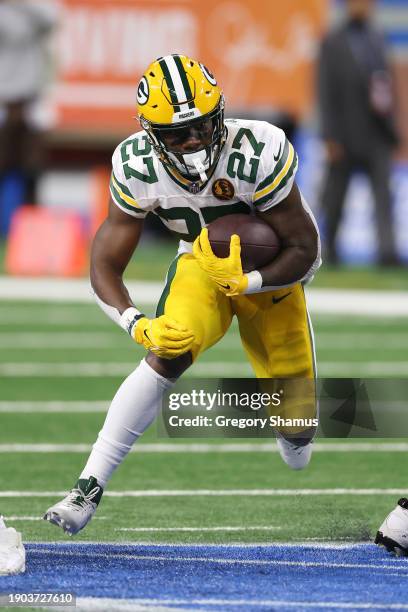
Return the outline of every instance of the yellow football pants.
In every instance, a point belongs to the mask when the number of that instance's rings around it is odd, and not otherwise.
[[[166,285],[157,308],[157,315],[166,314],[185,325],[195,333],[195,342],[192,348],[193,359],[219,341],[224,335],[230,326],[233,316],[237,316],[242,343],[257,378],[291,378],[295,377],[314,378],[314,361],[313,338],[307,312],[304,292],[301,284],[273,291],[230,298],[221,293],[205,272],[201,269],[192,254],[183,254],[175,259],[169,269]]]
[[[315,362],[312,330],[308,316],[303,288],[301,284],[268,292],[229,298],[222,293],[199,266],[193,255],[184,253],[175,259],[169,269],[166,285],[157,308],[157,316],[165,314],[182,323],[194,332],[195,340],[192,350],[193,360],[221,339],[230,326],[233,316],[237,316],[242,344],[257,378],[270,379],[261,382],[264,392],[272,393],[283,387],[286,399],[278,409],[274,409],[273,414],[293,418],[297,417],[310,418],[316,416],[315,399]],[[281,427],[282,433],[297,433],[304,428]],[[288,382],[281,379],[293,379]]]

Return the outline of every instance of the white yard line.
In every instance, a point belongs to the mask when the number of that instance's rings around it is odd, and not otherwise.
[[[314,313],[343,314],[352,314],[374,316],[407,316],[408,310],[408,292],[388,291],[325,289],[307,287],[306,290],[310,312]],[[85,303],[93,301],[88,279],[28,278],[10,277],[2,276],[0,280],[0,294],[2,300],[23,300],[61,302],[65,301]],[[131,295],[142,296],[145,302],[156,303],[160,297],[163,287],[163,283],[153,282],[141,282],[129,281],[127,285]]]
[[[314,496],[341,496],[345,495],[358,496],[397,495],[405,495],[408,489],[386,488],[369,488],[365,489],[349,488],[327,488],[319,489],[315,489],[215,489],[161,490],[150,489],[146,490],[108,491],[104,493],[104,497],[123,498],[162,497],[255,497]],[[65,496],[67,491],[26,491],[9,490],[7,491],[0,491],[0,498],[29,497],[36,498]]]
[[[17,516],[5,516],[1,517],[7,522],[8,521],[21,521],[25,522],[36,521],[42,521],[44,517],[40,516],[31,515],[29,516],[21,516],[15,515]],[[92,520],[108,520],[109,517],[100,516],[96,516],[92,518],[94,519]]]
[[[328,609],[363,610],[408,610],[408,604],[400,603],[347,602],[307,601],[279,600],[266,599],[264,600],[244,599],[129,599],[91,598],[81,598],[76,598],[76,605],[82,610],[87,611],[102,610],[111,611],[158,612],[180,612],[181,608],[174,608],[175,605],[186,606],[192,605],[197,606],[216,606],[222,609],[232,606],[242,606],[243,610],[256,607],[272,610],[291,608],[299,611],[303,608],[312,609]]]
[[[113,327],[110,332],[89,331],[85,332],[57,332],[53,331],[31,332],[0,332],[0,345],[1,349],[10,348],[15,349],[28,348],[32,350],[40,350],[52,348],[54,350],[64,350],[68,348],[86,349],[115,348],[123,346],[123,338],[120,330]],[[364,350],[377,349],[386,350],[405,349],[408,345],[408,334],[384,330],[381,335],[370,332],[343,332],[336,334],[329,332],[319,332],[316,337],[317,346],[321,349],[344,350]],[[241,346],[239,333],[230,330],[225,337],[217,344],[217,350],[224,350],[237,349]]]
[[[0,413],[9,413],[13,414],[20,413],[100,413],[105,413],[109,407],[110,401],[66,401],[54,400],[52,401],[0,401]]]
[[[265,442],[253,443],[249,442],[229,443],[182,443],[178,442],[160,443],[145,443],[141,442],[132,448],[131,452],[142,453],[196,453],[200,454],[219,453],[251,453],[255,452],[274,453],[278,452],[275,442]],[[323,443],[315,442],[313,448],[314,453],[340,452],[345,453],[374,453],[381,452],[386,453],[395,452],[408,453],[408,442],[333,442]],[[0,445],[0,453],[81,453],[90,452],[92,444],[46,443],[5,443]]]
[[[0,413],[8,413],[12,414],[21,413],[31,413],[35,414],[50,413],[106,413],[110,405],[110,401],[100,400],[86,401],[82,400],[76,401],[65,400],[37,401],[28,401],[10,400],[8,401],[0,401]],[[397,412],[405,412],[408,407],[408,398],[406,401],[394,400],[378,401],[370,400],[370,405],[373,410],[383,410],[385,402],[388,411]]]
[[[268,526],[225,526],[203,527],[140,527],[116,528],[115,531],[126,532],[176,532],[190,532],[194,533],[207,532],[234,532],[257,531],[274,531],[281,530],[283,526],[276,526],[270,525]]]
[[[88,452],[92,449],[90,444],[18,444],[0,444],[0,453],[8,453],[12,452],[23,453],[80,453]]]
[[[121,377],[126,376],[136,368],[137,359],[133,362],[64,362],[58,363],[6,362],[0,364],[0,377],[79,377],[83,378],[94,377]],[[383,361],[361,362],[342,361],[325,362],[318,361],[319,376],[360,377],[385,377],[389,376],[396,377],[403,377],[408,375],[408,361]],[[213,362],[196,363],[185,373],[183,377],[228,377],[253,376],[253,372],[249,364],[244,362],[228,362],[219,361]]]

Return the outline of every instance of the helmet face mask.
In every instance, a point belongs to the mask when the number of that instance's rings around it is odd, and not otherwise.
[[[200,169],[210,174],[218,161],[225,138],[224,113],[223,104],[219,104],[210,114],[185,122],[168,125],[146,125],[146,120],[141,124],[147,132],[155,149],[163,163],[172,166],[187,179],[196,182],[200,177]]]
[[[226,136],[226,128],[224,122],[224,98],[211,73],[201,64],[184,56],[173,55],[160,58],[149,67],[139,84],[138,93],[138,108],[141,125],[145,130],[159,158],[168,169],[175,171],[196,186],[198,181],[206,182],[211,175],[218,161]],[[181,82],[188,86],[185,90],[181,90]]]

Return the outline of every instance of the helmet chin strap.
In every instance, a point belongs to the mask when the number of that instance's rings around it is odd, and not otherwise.
[[[207,179],[206,169],[204,166],[200,158],[195,156],[192,160],[195,167],[201,179],[204,183]]]

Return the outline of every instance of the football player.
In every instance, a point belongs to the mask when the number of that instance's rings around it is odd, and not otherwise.
[[[398,502],[397,506],[390,513],[383,522],[376,535],[375,543],[386,548],[389,552],[393,552],[398,556],[408,556],[408,498],[401,498]]]
[[[200,355],[224,336],[234,316],[238,318],[242,343],[257,378],[315,380],[315,362],[313,340],[303,287],[320,265],[320,242],[316,223],[295,182],[298,160],[296,153],[282,130],[266,122],[234,119],[224,120],[224,96],[214,76],[202,63],[183,55],[175,54],[159,58],[149,66],[139,83],[137,91],[138,114],[142,129],[119,144],[114,152],[109,213],[94,239],[91,258],[91,281],[96,300],[104,311],[147,351],[146,356],[118,389],[93,449],[74,489],[60,502],[49,508],[44,518],[60,526],[69,534],[77,533],[91,519],[112,474],[160,410],[163,394]],[[123,273],[140,239],[147,213],[157,215],[171,232],[180,239],[178,254],[170,266],[164,290],[158,304],[155,318],[146,317],[133,302],[122,280]],[[217,258],[211,250],[206,225],[218,217],[233,213],[257,215],[272,227],[280,239],[282,248],[275,260],[262,269],[244,273],[241,265],[239,236],[231,236],[230,257]],[[294,470],[307,466],[311,453],[311,432],[299,430],[293,436],[281,429],[277,439],[281,456]]]

